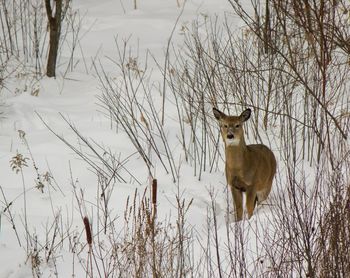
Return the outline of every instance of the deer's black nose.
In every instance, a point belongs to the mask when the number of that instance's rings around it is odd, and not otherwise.
[[[232,134],[227,134],[227,138],[229,139],[233,139],[234,137],[234,135]]]

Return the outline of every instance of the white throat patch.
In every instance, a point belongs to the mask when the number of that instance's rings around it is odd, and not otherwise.
[[[226,139],[226,145],[229,146],[238,146],[240,142],[239,138],[235,138],[233,139]]]

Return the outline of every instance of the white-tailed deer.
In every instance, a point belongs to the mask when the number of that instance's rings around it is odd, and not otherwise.
[[[265,200],[270,192],[272,186],[272,182],[276,171],[276,160],[274,154],[267,146],[260,144],[246,145],[244,138],[243,123],[249,119],[251,114],[251,110],[247,109],[238,116],[231,116],[227,115],[213,107],[213,112],[220,125],[221,134],[225,145],[225,154],[226,158],[225,169],[227,183],[231,190],[236,210],[236,221],[242,220],[243,208],[243,193],[246,192],[246,206],[249,219],[253,214],[255,205]]]

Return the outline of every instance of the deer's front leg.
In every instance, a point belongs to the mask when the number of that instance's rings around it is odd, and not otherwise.
[[[243,210],[243,195],[242,191],[235,188],[234,186],[230,185],[230,187],[232,195],[234,201],[236,216],[236,221],[240,221],[242,220]]]
[[[252,218],[251,217],[253,214],[257,198],[256,191],[254,187],[250,187],[246,192],[246,205],[248,214],[248,218]]]
[[[241,179],[237,176],[235,176],[233,177],[233,181],[232,183],[236,189],[240,190],[241,192],[245,192],[247,189],[248,188],[248,184],[246,183]]]

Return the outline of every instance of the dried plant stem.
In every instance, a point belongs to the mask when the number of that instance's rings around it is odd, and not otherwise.
[[[4,193],[2,186],[0,186],[0,188],[3,198],[5,202],[6,207],[5,208],[3,211],[5,213],[7,210],[8,212],[8,213],[12,227],[16,235],[17,240],[20,247],[22,246],[16,227],[13,216],[11,212],[10,206],[12,205],[12,202],[8,203],[7,199]]]

